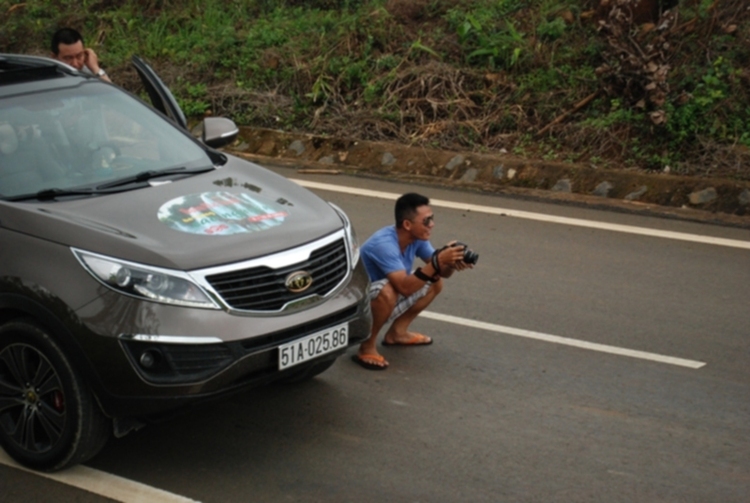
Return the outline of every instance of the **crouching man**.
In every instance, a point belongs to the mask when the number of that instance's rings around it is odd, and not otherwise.
[[[361,247],[361,256],[371,281],[370,297],[373,317],[372,335],[363,342],[353,360],[367,370],[384,370],[389,364],[376,348],[377,336],[386,323],[392,322],[381,343],[386,346],[397,345],[410,346],[427,345],[433,343],[430,337],[409,331],[410,324],[435,298],[443,289],[443,278],[449,278],[455,271],[473,267],[463,262],[464,250],[462,246],[448,246],[436,251],[429,240],[434,224],[434,216],[427,197],[414,193],[408,193],[397,199],[395,207],[395,226],[387,226],[375,232]],[[422,259],[426,264],[412,272],[415,257]]]

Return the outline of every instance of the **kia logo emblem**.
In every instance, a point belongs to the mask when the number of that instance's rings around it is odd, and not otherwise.
[[[307,271],[297,271],[288,275],[285,281],[285,285],[288,290],[293,293],[300,293],[308,289],[313,284],[313,278]]]

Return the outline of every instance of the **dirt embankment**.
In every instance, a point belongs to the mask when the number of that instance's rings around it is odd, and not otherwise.
[[[349,140],[302,134],[287,133],[276,130],[242,127],[239,141],[230,148],[233,152],[260,163],[294,166],[302,173],[348,173],[454,186],[472,190],[503,193],[524,197],[542,198],[593,206],[607,206],[627,211],[650,212],[703,221],[750,227],[750,182],[711,178],[686,177],[667,174],[649,174],[635,170],[608,170],[586,165],[521,159],[506,153],[486,154],[440,150],[409,146],[398,143]]]

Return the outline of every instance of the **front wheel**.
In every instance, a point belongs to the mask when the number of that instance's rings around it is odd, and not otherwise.
[[[110,431],[108,421],[101,412],[91,393],[62,351],[45,330],[31,319],[13,320],[0,326],[0,444],[10,456],[23,465],[36,470],[55,471],[89,460],[102,448],[108,439]]]

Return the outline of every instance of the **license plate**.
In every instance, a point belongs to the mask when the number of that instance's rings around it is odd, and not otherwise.
[[[340,349],[346,348],[348,344],[348,322],[304,337],[289,343],[279,346],[279,370],[283,370],[325,354],[333,352]]]

